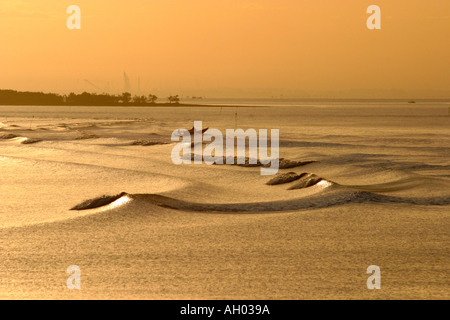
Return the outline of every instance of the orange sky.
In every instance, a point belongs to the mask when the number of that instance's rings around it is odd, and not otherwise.
[[[125,1],[103,0],[0,0],[0,88],[62,92],[101,91],[116,93],[124,91],[123,71],[129,75],[133,93],[138,93],[138,76],[142,93],[194,95],[221,97],[321,96],[326,97],[429,97],[450,97],[450,1],[446,0],[232,0],[132,0]],[[73,4],[80,5],[82,12],[82,30],[68,30],[66,26],[66,8]],[[382,13],[382,29],[370,31],[366,26],[366,8],[372,4],[380,5]],[[97,90],[83,80],[87,79],[102,89]]]

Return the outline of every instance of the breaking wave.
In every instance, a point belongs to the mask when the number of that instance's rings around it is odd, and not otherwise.
[[[109,205],[115,201],[124,197],[128,199],[133,199],[137,204],[142,203],[149,203],[164,208],[183,211],[200,212],[243,213],[252,213],[273,212],[290,211],[306,209],[316,209],[355,203],[385,203],[436,206],[450,205],[450,197],[440,196],[442,197],[410,198],[385,195],[364,191],[352,190],[346,187],[342,187],[325,180],[322,180],[314,186],[323,190],[323,191],[316,195],[288,200],[262,202],[224,203],[198,203],[157,194],[130,194],[122,193],[116,196],[105,196],[85,201],[72,209],[75,210],[84,210]],[[328,191],[328,187],[333,187]]]

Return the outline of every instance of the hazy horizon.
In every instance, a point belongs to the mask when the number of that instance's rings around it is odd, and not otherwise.
[[[257,102],[261,103],[265,101],[295,102],[306,101],[353,101],[357,102],[360,101],[387,102],[391,101],[406,102],[450,102],[450,95],[436,98],[417,98],[414,96],[402,96],[390,98],[373,93],[373,96],[353,96],[339,95],[335,93],[329,93],[325,94],[317,93],[309,93],[302,95],[284,95],[284,94],[268,96],[236,96],[232,95],[226,96],[219,96],[191,95],[185,92],[184,94],[178,95],[182,102],[184,100],[208,103],[216,102],[225,105],[229,102],[238,103],[251,103],[256,106],[262,106]],[[11,88],[0,88],[0,91],[16,91],[19,93],[33,93],[56,94],[64,97],[72,94],[81,95],[82,93],[116,96],[120,96],[128,91],[122,91],[115,93],[109,93],[104,91],[88,90],[70,90],[62,92],[50,91],[32,91],[26,90],[22,91]],[[161,94],[157,96],[156,104],[166,103],[170,93],[180,93],[171,91],[167,94]],[[136,91],[131,97],[137,96],[146,96],[156,92],[142,92],[138,95]],[[2,102],[0,105],[9,105]],[[35,105],[42,105],[41,102]]]
[[[416,0],[338,1],[273,1],[269,0],[245,1],[218,0],[213,2],[176,0],[162,2],[130,0],[126,11],[122,4],[101,0],[95,2],[80,0],[75,3],[81,8],[81,30],[68,30],[66,24],[68,3],[54,1],[5,0],[0,2],[0,36],[5,45],[0,52],[0,88],[24,91],[38,91],[64,93],[84,91],[116,94],[124,91],[123,72],[129,76],[131,93],[138,94],[170,95],[242,98],[386,98],[391,99],[450,98],[450,86],[450,44],[445,39],[450,39],[450,2],[441,0],[426,2]],[[367,30],[367,7],[373,4],[381,7],[382,30]]]

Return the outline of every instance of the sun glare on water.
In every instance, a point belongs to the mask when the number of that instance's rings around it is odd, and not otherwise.
[[[86,212],[86,214],[90,214],[103,212],[118,208],[130,202],[131,202],[132,198],[126,195],[125,195],[110,203],[105,205],[92,208],[87,208],[82,210]],[[81,213],[83,215],[80,211],[77,212]]]
[[[123,205],[131,201],[131,198],[127,196],[124,196],[118,199],[106,206],[105,206],[103,210],[113,209]]]
[[[332,183],[328,181],[324,180],[322,180],[316,184],[318,185],[316,186],[319,186],[323,188],[326,188],[332,185]]]

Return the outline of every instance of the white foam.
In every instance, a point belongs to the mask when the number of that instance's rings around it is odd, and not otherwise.
[[[101,207],[92,209],[93,210],[94,210],[97,212],[101,212],[117,208],[131,202],[132,199],[127,195],[125,195],[109,204]]]

